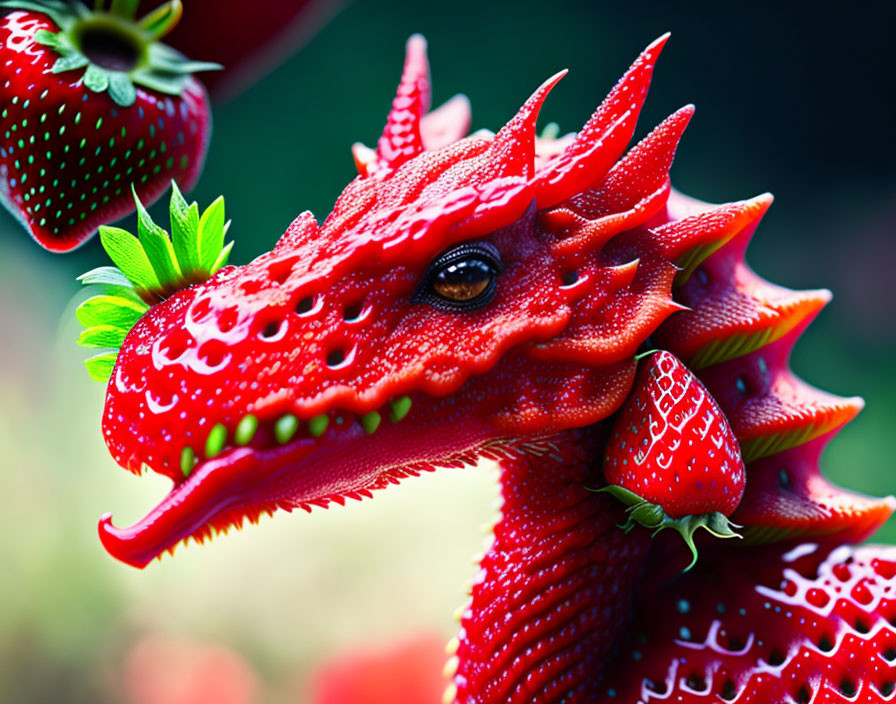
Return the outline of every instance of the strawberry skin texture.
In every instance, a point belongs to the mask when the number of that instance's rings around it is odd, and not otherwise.
[[[896,701],[896,549],[879,546],[824,548],[805,543],[798,547],[778,547],[739,552],[734,561],[723,547],[715,556],[708,552],[697,568],[688,574],[645,585],[644,593],[637,598],[637,618],[630,624],[615,663],[607,669],[600,701],[634,704],[733,702],[740,704],[830,704],[848,702],[867,704]]]
[[[192,78],[180,96],[173,97],[137,86],[137,101],[127,108],[116,105],[107,93],[93,93],[83,85],[83,69],[54,74],[50,70],[57,57],[52,50],[34,41],[38,30],[59,31],[55,24],[42,13],[14,10],[0,20],[0,173],[3,201],[41,246],[53,252],[69,252],[91,237],[100,225],[117,220],[133,211],[132,183],[144,204],[153,203],[175,178],[187,191],[193,186],[201,170],[209,140],[211,123],[207,94],[198,80]]]
[[[605,462],[605,475],[608,483],[622,487],[661,507],[672,518],[719,512],[727,516],[737,508],[745,489],[745,472],[737,441],[722,411],[702,383],[671,353],[661,350],[643,360],[633,391],[616,420],[607,447]]]

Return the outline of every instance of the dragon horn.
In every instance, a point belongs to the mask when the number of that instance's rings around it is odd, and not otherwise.
[[[562,70],[543,83],[522,106],[514,117],[495,135],[490,151],[490,157],[482,175],[487,180],[516,176],[529,179],[534,173],[536,124],[540,109],[549,92],[567,74],[567,70]]]
[[[656,60],[669,37],[667,32],[644,50],[597,109],[570,145],[555,159],[550,160],[538,177],[536,196],[539,209],[551,207],[584,190],[604,176],[616,162],[631,139],[642,107],[646,97]]]
[[[424,114],[430,109],[430,83],[426,41],[422,35],[414,34],[406,42],[406,53],[402,77],[382,134],[377,143],[376,156],[376,168],[395,168],[424,151],[420,125]]]

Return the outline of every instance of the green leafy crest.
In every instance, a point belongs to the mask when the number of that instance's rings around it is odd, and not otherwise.
[[[225,235],[231,223],[225,222],[224,197],[219,197],[200,215],[197,203],[188,204],[173,181],[170,205],[171,235],[153,221],[134,191],[138,220],[138,233],[136,237],[122,228],[104,226],[99,229],[101,243],[116,266],[105,266],[94,269],[77,278],[82,284],[99,287],[100,293],[84,301],[75,312],[84,329],[77,340],[79,345],[105,350],[85,361],[85,365],[92,378],[105,382],[109,380],[119,350],[128,332],[149,308],[177,291],[206,280],[226,264],[234,242],[225,243]]]

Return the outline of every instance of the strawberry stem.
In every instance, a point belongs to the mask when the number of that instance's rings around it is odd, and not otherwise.
[[[661,506],[650,502],[632,491],[616,485],[610,485],[595,491],[610,494],[626,505],[627,522],[619,527],[628,534],[637,524],[653,530],[652,537],[664,529],[672,528],[680,533],[692,555],[691,561],[683,571],[688,572],[697,562],[698,554],[694,541],[694,533],[702,527],[717,538],[743,538],[734,529],[742,527],[731,522],[729,518],[719,512],[685,516],[678,518],[670,517]]]
[[[168,34],[177,24],[182,16],[183,8],[181,0],[172,0],[160,6],[142,18],[139,22],[139,26],[151,37],[156,40]]]

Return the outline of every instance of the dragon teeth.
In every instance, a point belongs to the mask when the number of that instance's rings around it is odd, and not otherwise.
[[[443,668],[442,675],[446,678],[453,678],[457,672],[459,665],[459,658],[455,655],[448,659]]]
[[[256,416],[251,413],[242,418],[236,428],[234,437],[236,445],[244,446],[251,442],[258,428],[258,420]]]
[[[310,419],[308,424],[309,432],[313,437],[320,437],[326,430],[329,424],[329,416],[326,414],[321,414]]]
[[[284,445],[291,441],[301,427],[301,421],[295,414],[287,413],[275,421],[272,428],[277,443]],[[246,446],[254,439],[259,427],[259,419],[253,414],[247,414],[238,422],[233,435],[233,443],[237,446]],[[222,423],[218,423],[210,430],[205,443],[205,459],[211,459],[219,455],[227,443],[228,433],[226,426]],[[390,419],[394,424],[406,417],[413,403],[408,395],[390,401],[388,413]],[[307,422],[308,432],[311,436],[317,438],[323,436],[330,424],[330,417],[328,413],[322,413],[312,418]],[[382,423],[383,413],[373,410],[357,419],[367,435],[373,434]],[[187,477],[195,464],[195,452],[190,448],[185,448],[181,463],[182,470]]]
[[[299,420],[294,414],[286,414],[276,421],[274,425],[274,432],[277,442],[281,444],[287,444],[297,431],[299,427]]]
[[[211,430],[208,435],[205,446],[205,457],[209,459],[213,458],[220,453],[227,439],[227,432],[226,427],[221,423],[217,423]]]
[[[182,451],[180,464],[182,472],[185,477],[189,477],[195,465],[196,460],[196,456],[194,451],[191,447],[187,446]]]
[[[360,423],[367,434],[371,434],[376,431],[380,424],[382,419],[381,415],[375,411],[364,415],[360,419]]]
[[[403,396],[403,397],[396,399],[390,401],[390,419],[393,423],[398,422],[406,416],[410,410],[412,403],[410,396]]]

